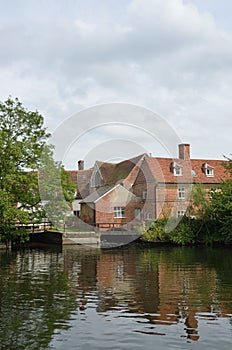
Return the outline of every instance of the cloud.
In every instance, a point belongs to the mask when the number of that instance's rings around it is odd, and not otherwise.
[[[232,57],[231,32],[218,24],[216,14],[199,10],[195,1],[165,0],[102,1],[100,5],[94,1],[71,1],[67,4],[61,0],[57,2],[15,1],[13,8],[9,3],[2,5],[1,12],[4,17],[0,29],[1,46],[0,63],[0,75],[2,83],[0,89],[0,99],[6,98],[9,94],[19,97],[28,108],[37,109],[45,115],[47,124],[51,131],[67,117],[84,107],[110,102],[126,102],[141,105],[151,109],[163,116],[184,140],[193,143],[197,153],[203,157],[205,140],[212,145],[209,155],[231,152],[231,142],[218,135],[218,131],[227,133],[231,126],[230,109],[231,111]],[[217,134],[215,145],[210,140]]]

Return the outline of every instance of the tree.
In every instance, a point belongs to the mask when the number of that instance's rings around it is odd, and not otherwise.
[[[210,198],[208,193],[203,184],[197,183],[199,184],[194,184],[192,187],[190,204],[187,210],[187,215],[191,217],[193,217],[204,220],[208,205]]]
[[[228,161],[225,165],[225,170],[229,173],[231,178],[224,181],[221,184],[217,189],[211,191],[211,199],[210,204],[208,208],[208,215],[209,219],[213,222],[218,231],[219,235],[218,239],[224,242],[232,242],[232,233],[231,229],[232,225],[232,160],[227,157]]]
[[[60,229],[65,223],[67,216],[69,216],[71,211],[71,204],[73,200],[76,188],[76,184],[70,181],[70,176],[68,172],[64,170],[64,166],[60,162],[54,161],[53,156],[52,147],[45,147],[42,157],[42,163],[39,170],[39,184],[40,196],[44,206],[45,211],[47,216],[55,227]]]
[[[46,143],[50,135],[43,125],[44,121],[43,117],[37,111],[33,112],[26,110],[18,99],[13,99],[10,97],[4,102],[0,102],[0,240],[7,242],[17,239],[23,240],[27,239],[25,231],[19,229],[20,224],[24,224],[34,220],[40,220],[44,213],[42,209],[38,184],[38,170],[42,165],[44,151],[48,153],[51,161],[52,163],[52,152],[48,152],[48,147]],[[67,193],[66,199],[70,199],[71,188]],[[66,187],[70,186],[68,179],[66,179]]]
[[[232,242],[232,233],[231,229],[232,225],[232,180],[227,180],[221,184],[219,188],[211,191],[211,199],[210,203],[208,207],[207,216],[213,230],[212,234],[215,236],[215,240],[225,242]]]

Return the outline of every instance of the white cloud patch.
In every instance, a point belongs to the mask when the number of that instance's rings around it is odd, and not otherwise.
[[[61,0],[57,2],[16,1],[12,6],[8,3],[1,7],[2,16],[8,14],[3,18],[0,28],[1,47],[0,60],[0,99],[5,99],[9,94],[19,97],[28,108],[37,109],[45,115],[45,122],[52,131],[62,120],[86,106],[116,101],[141,105],[161,114],[176,131],[183,140],[192,143],[194,157],[220,157],[231,152],[231,143],[230,139],[232,101],[231,97],[232,75],[232,35],[230,30],[219,25],[216,12],[201,10],[196,1],[170,0],[160,0],[102,1],[100,6],[97,1],[71,1],[67,3]]]

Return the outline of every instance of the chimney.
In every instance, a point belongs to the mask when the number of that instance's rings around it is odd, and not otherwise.
[[[78,163],[78,170],[84,170],[84,161],[83,160],[79,160]]]
[[[190,159],[190,144],[179,144],[179,159],[188,160]]]

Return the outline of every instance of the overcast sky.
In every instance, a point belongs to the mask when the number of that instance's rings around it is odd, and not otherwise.
[[[161,116],[183,141],[191,144],[191,153],[193,158],[221,158],[232,153],[232,117],[232,1],[225,0],[51,0],[0,0],[0,100],[5,100],[9,95],[19,98],[28,109],[36,109],[43,114],[48,131],[52,132],[69,117],[82,110],[96,105],[115,102],[134,104],[151,110]],[[144,146],[145,150],[155,156],[163,155],[159,150],[145,142]],[[76,158],[85,158],[86,151],[84,147],[78,145],[78,150],[74,150]],[[104,143],[97,131],[90,136],[99,139],[99,144]],[[128,147],[128,155],[133,155],[133,147]],[[97,158],[101,160],[101,154],[97,155],[93,152]],[[124,129],[123,140],[127,141]],[[95,144],[93,148],[102,149]],[[109,134],[109,128],[103,131]],[[76,164],[68,164],[72,168]],[[134,152],[140,151],[135,147]]]

